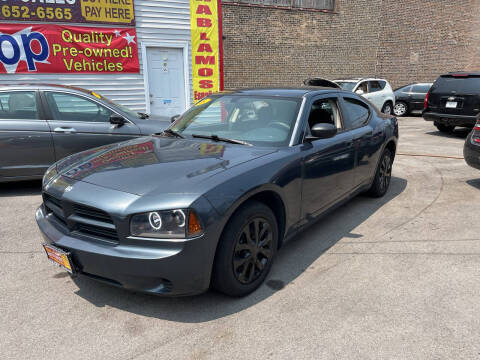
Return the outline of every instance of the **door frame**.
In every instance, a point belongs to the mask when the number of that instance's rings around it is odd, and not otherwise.
[[[190,102],[190,81],[189,58],[188,54],[189,44],[187,41],[171,41],[166,40],[162,41],[142,42],[141,46],[143,67],[143,74],[144,80],[145,94],[146,112],[150,114],[151,108],[150,103],[150,99],[149,78],[148,69],[147,48],[169,48],[182,49],[183,55],[184,65],[183,63],[184,71],[184,77],[185,105],[185,110],[189,108]]]

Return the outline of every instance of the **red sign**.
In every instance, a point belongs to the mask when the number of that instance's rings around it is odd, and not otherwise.
[[[0,24],[0,73],[117,73],[121,72],[134,73],[139,73],[138,50],[136,32],[134,28],[113,28],[83,27],[56,25],[36,25]]]

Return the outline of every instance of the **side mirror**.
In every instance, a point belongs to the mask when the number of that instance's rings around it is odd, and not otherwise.
[[[364,93],[365,92],[361,89],[357,89],[355,92],[356,94],[363,95]]]
[[[335,125],[328,123],[320,123],[315,125],[314,125],[312,129],[311,130],[311,135],[306,137],[306,140],[309,141],[320,139],[324,139],[334,137],[337,133],[337,128]]]
[[[175,121],[182,115],[178,114],[173,116],[170,118],[171,123],[175,122]]]
[[[125,118],[115,113],[110,116],[110,123],[114,125],[121,126],[125,124],[126,122]]]

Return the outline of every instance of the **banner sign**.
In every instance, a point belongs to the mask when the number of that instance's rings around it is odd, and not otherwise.
[[[221,0],[190,0],[191,36],[192,58],[193,102],[197,101],[210,94],[223,90],[223,83],[221,23]]]
[[[139,65],[136,32],[134,28],[114,28],[84,27],[45,24],[40,25],[0,24],[0,73],[139,73]]]
[[[135,26],[134,0],[21,0],[0,0],[0,20],[40,22],[57,22],[80,23],[115,24],[121,24],[127,26]]]

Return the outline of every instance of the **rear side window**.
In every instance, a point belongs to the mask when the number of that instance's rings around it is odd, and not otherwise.
[[[432,93],[442,93],[446,92],[449,93],[453,91],[459,94],[480,94],[480,77],[476,76],[462,77],[442,76],[437,79],[432,87]]]
[[[370,111],[368,106],[362,102],[358,100],[351,98],[344,98],[344,104],[346,116],[344,116],[344,125],[347,130],[357,128],[363,126],[368,123],[370,115]]]
[[[412,92],[417,93],[425,93],[425,94],[429,91],[430,87],[430,85],[426,84],[428,85],[414,85],[412,88]]]
[[[38,113],[36,99],[36,93],[33,91],[19,91],[17,92],[4,92],[0,93],[0,119],[38,119]]]
[[[370,81],[370,92],[374,92],[381,91],[383,88],[379,81]]]

